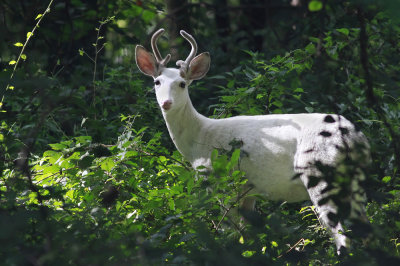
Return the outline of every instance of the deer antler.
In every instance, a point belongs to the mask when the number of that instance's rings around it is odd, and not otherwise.
[[[189,55],[186,59],[185,61],[181,60],[177,61],[176,64],[176,65],[180,67],[180,69],[184,72],[186,72],[191,61],[195,56],[197,52],[197,44],[194,38],[189,34],[183,30],[181,30],[180,33],[184,39],[185,38],[191,45],[191,51]]]
[[[158,64],[159,62],[159,65],[166,66],[168,63],[171,57],[171,56],[169,53],[164,59],[162,58],[157,46],[157,41],[160,35],[162,35],[165,30],[162,28],[160,29],[154,33],[151,39],[151,46],[155,57],[157,61]]]

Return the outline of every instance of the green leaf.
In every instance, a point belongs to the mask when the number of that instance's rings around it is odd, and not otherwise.
[[[75,193],[76,195],[75,190],[71,189],[72,190],[67,191],[65,195],[66,197],[72,200],[74,199],[74,197]]]
[[[231,159],[231,163],[233,167],[234,166],[238,163],[240,156],[240,149],[235,149],[235,150],[232,155]]]
[[[170,202],[168,203],[170,210],[175,210],[175,203],[172,199],[168,201]]]
[[[9,65],[15,65],[17,62],[15,60],[11,60],[9,63]]]
[[[396,224],[397,229],[400,229],[400,222],[399,221],[395,221],[395,226]],[[398,245],[398,244],[397,243],[397,245]]]
[[[188,194],[191,194],[192,190],[194,186],[194,179],[192,178],[190,178],[187,183],[186,186],[186,187]]]
[[[386,176],[382,178],[382,182],[386,183],[390,182],[391,178],[392,180],[391,176]]]
[[[234,87],[235,81],[236,80],[230,80],[227,85],[227,89],[228,88],[230,89]]]
[[[214,161],[218,158],[218,150],[216,149],[214,149],[211,154],[211,160]]]
[[[314,108],[312,107],[307,107],[309,106],[305,107],[305,110],[309,113],[310,113],[314,112]]]
[[[242,256],[248,258],[246,257],[250,257],[253,256],[256,252],[257,251],[252,251],[246,250],[248,251],[244,251],[242,254]]]
[[[34,34],[32,32],[28,32],[27,35],[27,39],[28,39]]]
[[[21,47],[23,46],[23,44],[19,42],[18,42],[14,44],[14,46]]]
[[[315,37],[309,37],[308,39],[312,42],[319,43],[320,41],[320,39]]]
[[[144,10],[142,14],[142,19],[143,17],[144,21],[148,22],[152,20],[154,18],[155,14],[156,13],[146,10]]]
[[[100,166],[102,170],[109,172],[110,171],[114,168],[115,164],[115,163],[112,158],[107,158],[103,161],[102,161]]]
[[[315,45],[312,43],[308,44],[305,48],[306,52],[310,54],[314,54],[316,51]]]
[[[280,108],[284,105],[283,104],[281,101],[277,100],[273,102],[272,105],[276,106],[276,107]]]
[[[75,138],[78,144],[79,143],[86,144],[91,142],[92,141],[92,137],[90,136],[77,136],[79,137],[75,137]]]
[[[341,29],[337,29],[335,30],[347,36],[349,35],[349,29],[345,28],[339,28]]]
[[[44,15],[42,14],[38,14],[35,19],[36,20],[42,17]]]
[[[311,12],[315,12],[321,10],[323,6],[322,2],[321,2],[317,0],[313,0],[309,3],[308,7]]]
[[[47,144],[54,150],[63,150],[69,147],[61,143],[56,143],[54,144]]]
[[[28,59],[26,58],[28,57],[24,54],[21,54],[21,58],[24,60]]]
[[[49,165],[43,169],[43,174],[52,174],[56,173],[60,171],[60,168],[56,165]]]

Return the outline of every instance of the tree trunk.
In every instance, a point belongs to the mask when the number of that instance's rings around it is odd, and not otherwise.
[[[217,32],[218,36],[225,40],[225,38],[229,36],[230,32],[230,20],[228,11],[227,0],[215,0],[215,20]],[[221,45],[222,50],[227,53],[227,45],[226,41],[223,41]]]
[[[264,37],[259,33],[265,28],[266,20],[266,8],[268,4],[269,0],[241,0],[240,3],[243,7],[243,18],[240,20],[244,23],[240,28],[249,34],[247,36],[250,40],[249,44],[253,45],[248,49],[253,49],[257,51],[261,51],[263,46]]]
[[[190,13],[189,13],[187,0],[166,0],[165,3],[166,3],[168,20],[168,30],[171,52],[171,61],[175,61],[179,59],[178,49],[176,40],[179,35],[180,37],[179,31],[184,30],[190,33],[191,28],[190,25]]]

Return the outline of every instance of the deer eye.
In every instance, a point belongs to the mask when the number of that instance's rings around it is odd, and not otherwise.
[[[159,80],[155,80],[154,82],[155,86],[159,86],[160,85],[160,81]]]
[[[186,84],[185,82],[180,82],[179,85],[179,87],[184,88],[185,88]]]

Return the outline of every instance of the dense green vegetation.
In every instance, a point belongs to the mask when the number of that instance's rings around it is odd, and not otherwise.
[[[148,265],[173,264],[208,265],[316,265],[335,264],[362,265],[400,265],[400,181],[400,22],[398,18],[399,2],[394,0],[377,1],[369,0],[348,1],[340,0],[261,1],[251,0],[199,1],[191,0],[143,1],[59,0],[43,1],[5,0],[0,3],[0,254],[2,265]],[[369,224],[349,220],[344,210],[341,219],[345,220],[353,244],[348,253],[338,256],[328,233],[320,224],[310,202],[293,204],[269,201],[259,194],[255,212],[237,214],[239,199],[252,191],[242,191],[241,186],[247,182],[245,174],[235,169],[239,156],[238,150],[213,152],[214,171],[206,178],[192,169],[172,144],[151,88],[151,80],[139,73],[134,61],[134,46],[139,43],[149,47],[149,37],[160,27],[167,28],[169,39],[161,38],[160,44],[163,54],[172,49],[173,62],[188,55],[189,47],[176,33],[183,28],[197,37],[199,52],[210,51],[212,59],[211,70],[205,78],[192,84],[191,97],[198,111],[210,117],[281,113],[325,112],[342,114],[364,132],[370,142],[372,161],[364,187],[368,196],[367,213]],[[243,222],[241,215],[247,217],[248,223]]]

